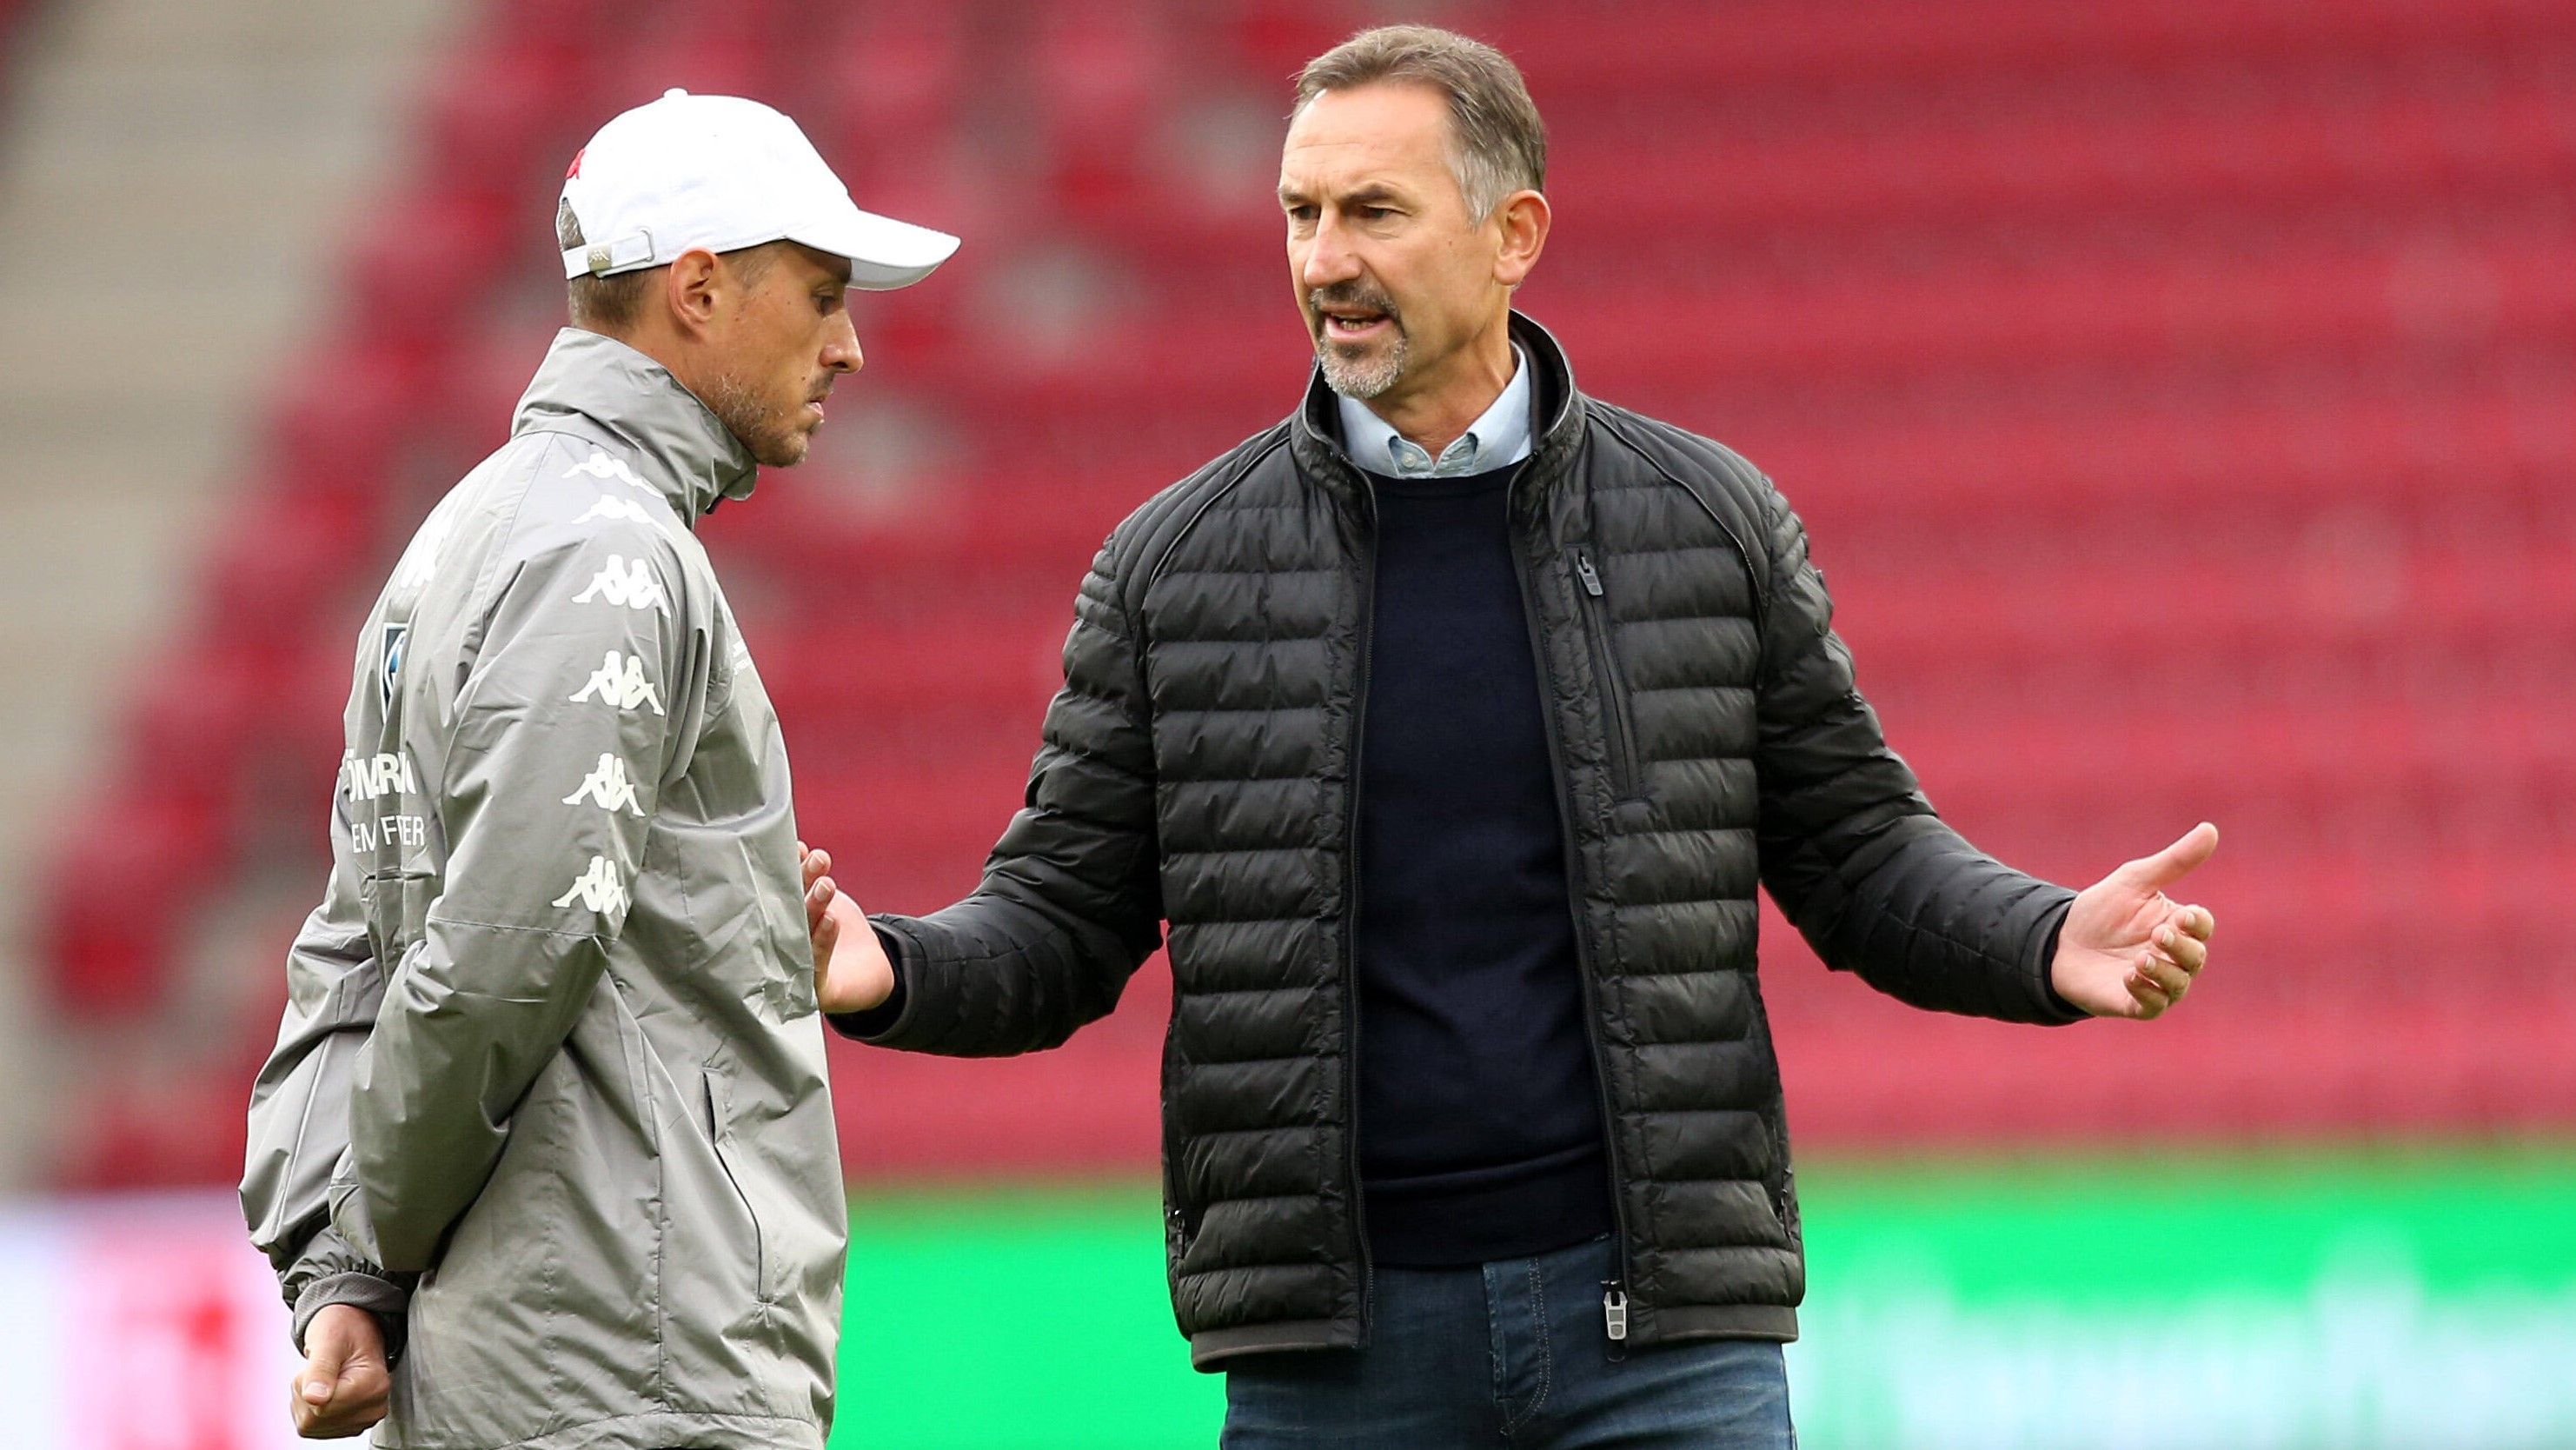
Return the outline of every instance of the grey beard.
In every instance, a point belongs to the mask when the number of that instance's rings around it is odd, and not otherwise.
[[[1402,376],[1409,361],[1409,338],[1399,330],[1391,346],[1376,355],[1357,358],[1348,357],[1329,340],[1318,338],[1317,353],[1325,381],[1336,394],[1362,401],[1373,399],[1390,389]]]
[[[729,374],[717,376],[703,401],[730,433],[741,441],[759,464],[771,467],[788,467],[802,462],[811,444],[808,437],[780,419],[776,410],[765,405],[749,386]]]

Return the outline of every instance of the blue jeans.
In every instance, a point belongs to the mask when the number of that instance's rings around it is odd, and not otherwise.
[[[1603,1307],[1603,1284],[1615,1276],[1613,1246],[1606,1238],[1540,1256],[1453,1270],[1378,1269],[1374,1277],[1372,1338],[1368,1348],[1258,1356],[1228,1367],[1223,1450],[1337,1447],[1443,1450],[1453,1447],[1662,1450],[1794,1450],[1782,1346],[1760,1341],[1697,1341],[1612,1354]]]

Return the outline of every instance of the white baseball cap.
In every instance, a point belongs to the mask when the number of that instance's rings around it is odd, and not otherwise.
[[[696,95],[677,89],[609,120],[572,160],[558,209],[558,236],[577,236],[583,244],[563,250],[565,277],[605,276],[667,264],[692,247],[720,253],[787,239],[851,261],[853,288],[888,291],[922,280],[960,245],[953,236],[861,210],[794,121],[767,105],[739,97]]]

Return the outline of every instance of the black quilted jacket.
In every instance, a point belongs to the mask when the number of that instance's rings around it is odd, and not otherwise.
[[[2071,893],[1992,861],[1938,820],[1859,693],[1800,523],[1765,477],[1719,444],[1578,394],[1562,351],[1541,327],[1515,316],[1514,335],[1537,370],[1545,423],[1509,498],[1532,644],[1543,681],[1613,1177],[1631,1341],[1794,1337],[1804,1275],[1779,1076],[1756,976],[1756,885],[1766,886],[1825,961],[1917,1006],[2012,1020],[2054,1022],[2078,1016],[2048,989],[2045,968]],[[1108,1012],[1168,921],[1174,997],[1163,1067],[1168,1259],[1176,1315],[1201,1368],[1243,1353],[1366,1343],[1370,1280],[1357,1186],[1351,896],[1357,740],[1369,675],[1372,492],[1338,444],[1331,395],[1315,380],[1301,410],[1153,498],[1111,534],[1085,582],[1025,800],[971,897],[929,917],[877,919],[900,956],[908,1000],[880,1044],[959,1056],[1047,1049]]]

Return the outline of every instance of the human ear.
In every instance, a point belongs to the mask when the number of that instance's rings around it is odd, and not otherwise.
[[[666,297],[674,319],[683,330],[692,331],[705,327],[713,320],[723,299],[726,282],[715,254],[703,249],[692,249],[682,253],[670,266],[666,287]]]
[[[1551,221],[1550,209],[1541,192],[1525,189],[1507,196],[1497,207],[1491,223],[1500,229],[1500,245],[1495,264],[1494,279],[1506,288],[1519,286],[1535,265],[1545,245]]]

